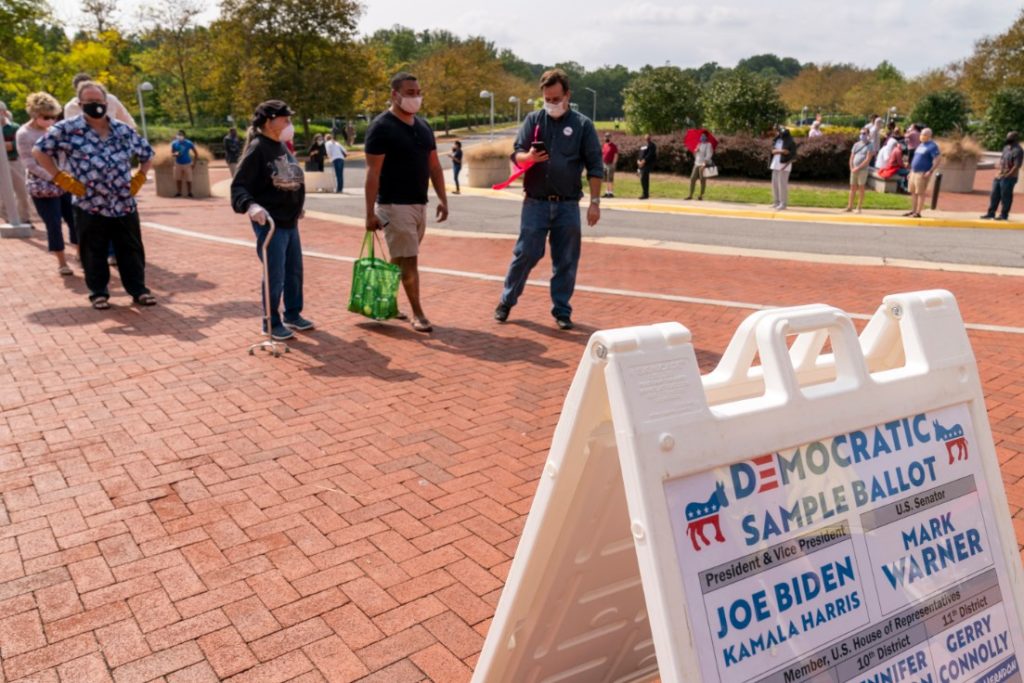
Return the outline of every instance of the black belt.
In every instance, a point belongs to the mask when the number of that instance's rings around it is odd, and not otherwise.
[[[580,197],[571,197],[556,195],[548,195],[544,196],[532,195],[527,195],[527,198],[540,201],[563,202],[580,202]]]

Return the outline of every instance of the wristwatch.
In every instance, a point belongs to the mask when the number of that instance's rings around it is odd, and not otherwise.
[[[593,205],[600,206],[601,201],[600,198],[591,198],[590,200],[590,204]]]

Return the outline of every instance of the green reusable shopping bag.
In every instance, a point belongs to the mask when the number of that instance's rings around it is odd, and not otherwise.
[[[375,232],[367,230],[359,257],[355,262],[348,310],[376,320],[386,320],[398,316],[397,295],[401,274],[399,267],[374,256],[374,242]]]

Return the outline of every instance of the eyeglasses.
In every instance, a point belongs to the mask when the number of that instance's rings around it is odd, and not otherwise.
[[[43,115],[38,118],[40,118],[44,120],[50,120],[52,121],[57,119],[57,115]]]

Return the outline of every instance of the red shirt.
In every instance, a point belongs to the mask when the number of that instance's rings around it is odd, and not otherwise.
[[[604,142],[602,149],[602,156],[604,164],[611,164],[615,159],[615,158],[618,153],[618,147],[612,142]]]

